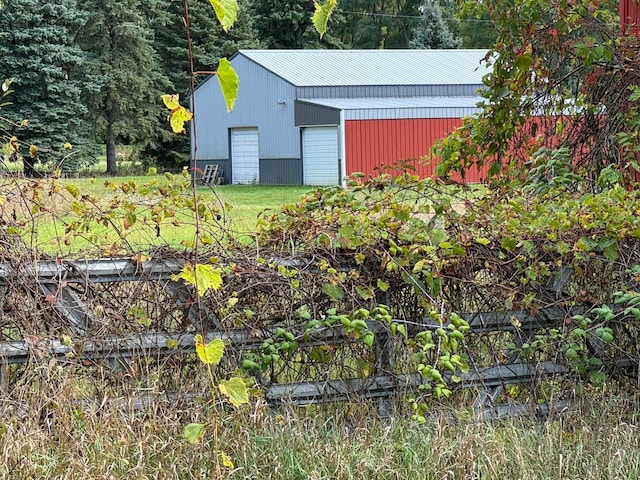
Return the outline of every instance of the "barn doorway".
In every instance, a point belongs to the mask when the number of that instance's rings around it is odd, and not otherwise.
[[[336,126],[324,126],[322,127],[306,127],[302,129],[303,180],[305,185],[335,185],[340,184],[340,165],[338,151],[338,130]]]
[[[250,184],[259,182],[259,149],[258,128],[235,128],[231,130],[231,142],[232,184]]]

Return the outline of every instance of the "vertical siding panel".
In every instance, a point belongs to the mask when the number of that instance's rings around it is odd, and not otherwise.
[[[458,118],[438,118],[436,119],[399,119],[377,120],[349,120],[345,122],[345,135],[347,174],[359,172],[374,176],[379,173],[379,168],[383,166],[391,166],[401,160],[413,159],[417,174],[423,177],[433,176],[434,166],[425,164],[425,158],[429,156],[430,150],[436,140],[443,138],[463,122]],[[469,175],[466,181],[477,182],[480,178],[476,172]]]
[[[621,28],[621,33],[624,35],[633,35],[637,36],[640,35],[640,3],[632,0],[620,0],[619,13]]]

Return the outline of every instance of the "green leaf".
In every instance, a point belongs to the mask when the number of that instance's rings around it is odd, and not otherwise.
[[[222,58],[218,66],[217,75],[220,86],[227,108],[228,112],[232,111],[236,102],[239,85],[239,79],[237,74],[231,65],[231,64],[226,58]]]
[[[356,291],[361,298],[365,300],[373,299],[374,295],[374,289],[371,287],[363,287],[358,285],[357,287],[356,285]]]
[[[203,438],[204,434],[205,425],[200,423],[192,423],[185,426],[183,433],[183,437],[191,443],[195,444],[199,442]]]
[[[68,184],[65,188],[74,198],[78,198],[80,194],[80,190],[77,186],[72,184]]]
[[[239,9],[237,0],[209,0],[223,29],[227,31],[233,26],[237,19],[238,11]]]
[[[208,290],[217,290],[221,288],[223,282],[220,269],[216,268],[211,265],[203,264],[196,264],[195,268],[190,264],[186,264],[180,274],[173,276],[174,281],[182,279],[186,284],[196,286],[198,296],[202,296],[207,293]]]
[[[512,238],[503,238],[501,242],[501,247],[508,251],[514,251],[516,248],[518,243],[516,239]]]
[[[314,0],[315,10],[312,19],[315,29],[319,33],[321,38],[326,31],[329,18],[331,14],[337,3],[337,0],[326,0],[324,4],[321,4]]]
[[[223,356],[225,347],[224,342],[220,339],[215,339],[207,344],[205,344],[202,335],[199,334],[195,336],[196,350],[198,356],[203,363],[213,365],[218,365]]]
[[[332,283],[327,283],[322,285],[322,291],[325,295],[329,296],[331,300],[335,302],[344,298],[344,292],[340,286]]]
[[[618,257],[618,249],[616,244],[614,242],[614,244],[607,246],[603,251],[604,257],[611,262],[617,261]]]
[[[218,387],[221,393],[226,396],[229,401],[234,407],[238,407],[241,405],[249,403],[247,387],[243,380],[240,378],[234,377],[225,381],[221,381]]]

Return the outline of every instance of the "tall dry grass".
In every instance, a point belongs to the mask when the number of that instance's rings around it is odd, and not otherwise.
[[[228,479],[579,479],[627,479],[640,477],[640,438],[634,404],[627,398],[600,400],[594,395],[590,403],[577,406],[572,411],[552,419],[517,418],[493,423],[481,423],[468,415],[457,418],[434,415],[431,421],[421,424],[411,422],[401,412],[393,419],[382,420],[377,416],[375,404],[344,404],[273,412],[258,397],[249,405],[236,410],[213,408],[205,400],[187,403],[159,404],[144,411],[137,411],[109,398],[107,391],[95,402],[79,401],[88,386],[74,380],[73,373],[56,365],[42,365],[25,384],[14,387],[10,397],[4,394],[0,424],[0,477],[10,479],[181,479],[214,478],[215,462],[212,434],[208,431],[200,444],[191,444],[182,437],[183,426],[191,422],[208,422],[215,416],[221,426],[219,432],[220,447],[233,459],[234,468],[226,471]]]

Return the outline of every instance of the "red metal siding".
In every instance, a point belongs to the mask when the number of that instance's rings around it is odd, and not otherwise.
[[[436,118],[432,119],[395,119],[373,120],[349,120],[345,122],[346,166],[348,176],[357,171],[368,175],[375,176],[379,174],[381,168],[391,166],[402,160],[411,160],[411,164],[416,167],[417,174],[424,178],[432,176],[434,167],[419,159],[428,157],[431,148],[436,140],[443,138],[462,124],[462,120],[458,118]],[[469,172],[466,177],[466,182],[475,183],[481,181],[481,175],[477,172]]]
[[[640,2],[637,0],[621,0],[620,2],[619,11],[622,35],[630,34],[638,36],[640,33]]]

